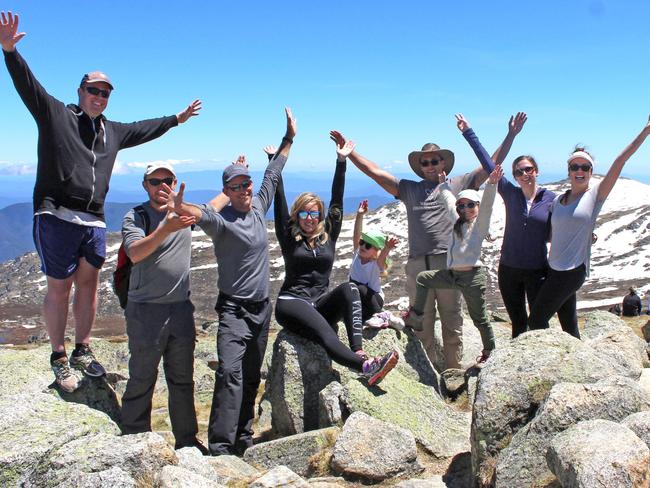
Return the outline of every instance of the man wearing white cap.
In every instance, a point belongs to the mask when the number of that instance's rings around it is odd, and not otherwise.
[[[14,47],[26,34],[18,32],[18,15],[0,12],[0,40],[7,68],[19,95],[36,121],[38,129],[38,163],[34,193],[34,240],[47,281],[47,291],[44,302],[43,313],[52,348],[50,361],[58,386],[69,393],[78,387],[80,378],[70,365],[90,376],[101,376],[106,373],[89,348],[90,334],[96,313],[98,276],[106,256],[104,202],[117,153],[121,149],[138,145],[159,137],[171,128],[198,114],[202,104],[197,99],[177,115],[125,124],[109,121],[103,115],[114,87],[108,76],[98,71],[85,73],[77,90],[79,103],[66,105],[49,94],[36,79],[25,61]],[[75,288],[73,303],[76,347],[68,361],[64,343],[71,289],[74,282]]]
[[[127,213],[123,220],[122,233],[125,250],[132,262],[127,305],[125,312],[130,355],[129,366],[129,378],[122,400],[122,433],[129,434],[151,431],[151,417],[152,397],[158,374],[158,366],[162,357],[169,394],[169,414],[177,448],[193,446],[207,452],[195,437],[198,430],[194,406],[193,371],[193,356],[195,341],[194,308],[190,300],[191,225],[197,220],[192,217],[180,217],[163,209],[166,203],[166,194],[162,193],[163,183],[175,190],[177,182],[173,168],[168,163],[157,163],[147,166],[142,184],[148,196],[148,200]]]

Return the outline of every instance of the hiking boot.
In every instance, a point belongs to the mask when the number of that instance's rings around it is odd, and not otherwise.
[[[409,307],[408,311],[403,314],[402,317],[405,325],[408,326],[417,331],[423,331],[423,313],[417,313],[413,307]]]
[[[203,456],[209,456],[210,454],[208,449],[204,446],[202,442],[195,438],[191,442],[181,443],[176,442],[174,449],[176,450],[181,449],[187,447],[195,447],[200,451]]]
[[[366,361],[363,366],[363,374],[367,379],[368,385],[372,386],[379,383],[393,368],[397,364],[399,357],[398,351],[392,351],[383,356],[378,356],[371,360]]]
[[[383,329],[389,327],[389,320],[390,312],[377,312],[363,324],[367,327]]]
[[[80,381],[79,377],[70,367],[68,357],[64,356],[51,362],[51,367],[56,379],[55,380],[56,384],[64,391],[70,393],[74,392],[78,388]]]
[[[73,351],[70,357],[70,365],[80,371],[91,377],[100,377],[106,375],[106,370],[96,359],[89,346],[85,346],[77,351]]]

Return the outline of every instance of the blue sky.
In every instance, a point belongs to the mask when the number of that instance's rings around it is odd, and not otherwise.
[[[203,114],[156,141],[119,153],[119,171],[141,176],[141,165],[151,160],[179,160],[179,171],[222,168],[239,153],[247,153],[254,169],[263,169],[262,145],[279,142],[284,130],[283,106],[291,106],[298,121],[298,134],[286,172],[333,171],[334,149],[326,134],[336,128],[357,142],[357,151],[397,174],[408,174],[407,154],[429,141],[455,151],[458,163],[455,172],[475,167],[476,161],[455,126],[454,113],[463,112],[491,152],[506,134],[508,116],[522,109],[530,116],[507,161],[520,154],[533,154],[546,174],[563,174],[567,155],[576,143],[586,143],[603,171],[643,126],[650,112],[650,28],[650,2],[589,0],[533,2],[522,1],[410,2],[364,1],[296,2],[186,2],[115,1],[108,3],[79,1],[45,2],[35,1],[5,1],[0,8],[21,14],[20,30],[28,34],[17,46],[42,84],[56,97],[67,102],[76,102],[76,89],[83,73],[97,69],[108,72],[116,87],[105,115],[114,120],[129,121],[176,113],[194,98],[203,99]],[[33,171],[36,161],[36,130],[32,119],[15,92],[5,68],[0,69],[0,183],[10,173]],[[643,179],[650,178],[650,146],[649,142],[629,161],[623,175]]]

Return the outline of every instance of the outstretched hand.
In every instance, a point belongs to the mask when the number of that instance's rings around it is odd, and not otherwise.
[[[330,132],[330,139],[335,142],[336,146],[336,150],[337,154],[340,159],[344,159],[348,157],[354,150],[355,146],[354,142],[350,140],[346,140],[344,136],[339,132],[334,130]]]
[[[174,212],[169,210],[168,211],[165,218],[163,224],[165,230],[171,233],[181,230],[195,224],[197,221],[196,217],[192,216],[184,216],[178,215]]]
[[[389,237],[385,242],[385,247],[391,250],[395,248],[399,242],[399,241],[397,238],[393,237]]]
[[[368,212],[368,200],[365,200],[365,199],[361,201],[358,208],[357,213],[362,215]]]
[[[181,182],[178,192],[174,191],[170,186],[165,183],[161,184],[161,193],[166,199],[167,203],[161,207],[161,210],[166,210],[169,212],[173,212],[180,216],[181,215],[191,216],[193,214],[182,211],[183,203],[183,199],[185,187],[185,183]]]
[[[0,44],[2,45],[2,49],[7,52],[11,52],[15,50],[15,45],[27,34],[23,32],[17,33],[19,22],[19,15],[13,15],[10,11],[6,13],[4,11],[0,13]]]
[[[498,183],[498,182],[503,176],[503,169],[502,165],[498,164],[500,165],[496,165],[495,169],[490,174],[488,179],[488,183],[493,185]]]
[[[511,116],[509,120],[508,127],[509,134],[516,135],[521,131],[527,120],[527,114],[523,112],[518,112],[515,116]]]
[[[277,150],[276,146],[272,145],[268,145],[264,147],[263,150],[269,157],[274,156],[277,151]]]
[[[438,183],[440,184],[445,183],[445,182],[447,178],[446,172],[442,171],[438,174]]]
[[[246,168],[250,167],[249,166],[246,160],[246,156],[244,154],[240,154],[236,160],[231,164],[236,165],[240,165],[245,167]]]
[[[285,107],[286,120],[287,124],[285,137],[291,140],[295,137],[297,129],[297,120],[293,117],[292,113],[291,108]]]
[[[197,99],[192,102],[182,111],[177,114],[177,119],[179,124],[186,122],[191,117],[199,115],[199,111],[202,109],[202,104],[201,100]]]
[[[470,127],[469,122],[464,118],[463,114],[459,113],[455,114],[456,122],[458,128],[462,133],[471,128]]]

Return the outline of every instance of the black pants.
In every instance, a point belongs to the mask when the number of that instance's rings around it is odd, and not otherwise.
[[[208,428],[209,451],[214,455],[229,454],[241,454],[248,447],[252,446],[252,425],[254,418],[254,404],[261,378],[261,367],[265,353],[272,310],[268,299],[261,302],[246,304],[220,296],[215,307],[219,317],[217,340],[218,365]]]
[[[188,301],[169,304],[139,303],[129,301],[125,313],[130,355],[129,366],[129,377],[122,400],[122,433],[129,434],[151,431],[151,418],[152,398],[158,374],[158,367],[161,357],[169,392],[168,409],[174,436],[178,447],[190,445],[195,441],[198,430],[194,404],[193,357],[195,343],[194,306]]]
[[[382,310],[384,302],[382,296],[366,285],[365,285],[352,280],[350,281],[356,285],[359,292],[362,308],[362,321],[364,322],[370,318],[376,313],[380,312]]]
[[[512,338],[516,337],[522,333],[528,331],[528,314],[526,306],[526,298],[531,309],[542,286],[546,277],[547,269],[527,269],[511,267],[503,264],[499,264],[498,271],[498,282],[501,295],[512,325]]]
[[[361,304],[358,290],[355,284],[348,282],[342,284],[322,297],[313,305],[304,299],[287,299],[279,298],[276,302],[276,318],[279,324],[293,332],[316,342],[323,346],[334,361],[342,365],[361,371],[363,363],[363,359],[352,351],[362,349],[362,335]],[[342,317],[344,320],[350,343],[350,349],[339,340],[337,333],[337,323]]]
[[[531,330],[548,328],[550,318],[557,312],[563,330],[576,338],[580,338],[577,322],[576,299],[576,293],[585,281],[586,275],[586,268],[584,264],[576,268],[566,271],[557,271],[549,268],[545,282],[541,288],[531,309],[529,320],[529,326]]]

